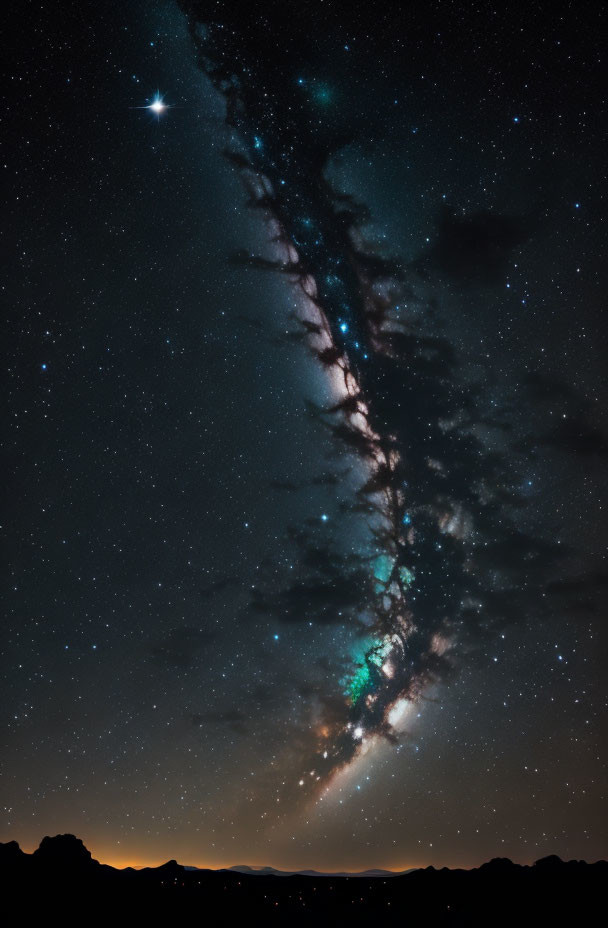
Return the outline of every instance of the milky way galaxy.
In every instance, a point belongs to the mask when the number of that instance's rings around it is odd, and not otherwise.
[[[256,14],[235,13],[208,3],[185,3],[201,66],[226,100],[226,121],[234,135],[224,155],[238,168],[254,209],[263,214],[275,257],[268,259],[242,250],[233,257],[236,263],[280,273],[298,294],[294,319],[305,342],[325,372],[335,396],[335,404],[317,410],[318,418],[361,464],[364,478],[349,506],[369,524],[373,538],[372,553],[353,552],[345,564],[329,558],[320,570],[331,609],[341,606],[336,590],[349,589],[348,599],[342,604],[358,631],[360,646],[344,679],[344,702],[321,714],[313,732],[310,754],[302,759],[303,781],[317,793],[377,735],[398,743],[394,722],[402,705],[419,700],[429,687],[452,673],[469,638],[502,620],[500,599],[508,610],[542,559],[544,569],[560,557],[558,547],[517,531],[521,476],[501,445],[484,438],[484,430],[505,429],[504,410],[490,409],[478,383],[460,379],[456,347],[437,329],[416,268],[387,253],[387,245],[365,237],[368,208],[329,180],[329,161],[357,135],[342,108],[332,107],[332,89],[315,75],[327,66],[324,49],[338,45],[343,23],[336,10],[325,17],[323,45],[311,44],[306,12],[296,15],[297,26],[279,4],[267,8],[277,44],[262,56],[267,22]],[[290,607],[284,591],[254,598],[255,609],[277,614]],[[387,43],[388,21],[368,23],[375,43]],[[292,597],[306,601],[306,586],[294,587]],[[504,570],[503,548],[513,549],[512,563]],[[514,247],[519,236],[505,232]]]

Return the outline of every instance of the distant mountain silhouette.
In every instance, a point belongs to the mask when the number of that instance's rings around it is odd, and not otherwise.
[[[70,834],[45,837],[34,853],[26,855],[14,840],[0,845],[0,877],[4,907],[13,902],[22,917],[75,917],[81,924],[105,919],[114,921],[121,915],[139,919],[196,920],[197,925],[240,920],[241,924],[304,924],[312,918],[320,925],[332,923],[368,924],[371,917],[380,925],[467,926],[540,926],[594,924],[604,907],[604,888],[608,879],[608,862],[563,861],[557,856],[544,857],[531,866],[521,866],[504,857],[494,859],[471,871],[429,867],[398,874],[376,870],[344,875],[305,871],[292,874],[270,868],[255,869],[244,866],[216,871],[185,867],[172,860],[158,867],[116,869],[96,861],[80,839]]]
[[[319,871],[311,869],[289,871],[279,870],[268,866],[260,867],[252,867],[248,865],[235,865],[229,868],[225,868],[227,871],[253,875],[299,876],[332,877],[365,877],[369,878],[378,877],[392,877],[406,874],[412,872],[415,868],[411,868],[401,871],[392,871],[380,869],[370,869],[363,871]],[[199,869],[192,867],[186,867],[187,870],[194,870]]]

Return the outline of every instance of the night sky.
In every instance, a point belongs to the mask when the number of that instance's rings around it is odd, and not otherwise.
[[[397,4],[284,3],[234,4],[198,0],[106,3],[25,3],[11,24],[3,122],[5,191],[5,496],[3,527],[6,618],[2,642],[2,839],[32,850],[46,834],[73,832],[104,862],[115,864],[270,865],[280,868],[343,869],[472,866],[497,855],[525,863],[549,854],[593,860],[606,855],[606,547],[604,478],[608,449],[605,301],[607,293],[603,4]]]

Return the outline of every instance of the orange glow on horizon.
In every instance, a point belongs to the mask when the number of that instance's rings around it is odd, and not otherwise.
[[[444,867],[451,869],[468,870],[476,869],[493,857],[502,855],[497,853],[475,860],[458,861],[452,858],[428,859],[422,862],[402,861],[386,864],[380,859],[340,864],[336,862],[303,860],[278,862],[271,854],[264,858],[251,860],[246,852],[236,857],[220,859],[199,858],[196,853],[178,849],[169,845],[164,852],[139,855],[136,850],[125,849],[124,853],[102,842],[97,845],[92,837],[84,835],[81,839],[95,861],[119,870],[130,867],[138,871],[147,867],[156,868],[175,858],[180,865],[215,871],[243,865],[256,869],[270,867],[279,871],[293,872],[311,870],[330,875],[338,872],[359,873],[368,870],[385,870],[396,875],[408,870],[423,869],[432,866],[438,870]],[[14,835],[0,836],[0,841],[17,840],[24,853],[32,854],[37,848],[43,836],[39,839],[21,841]],[[540,855],[532,854],[528,856],[515,855],[509,858],[521,866],[532,866]],[[593,862],[599,858],[593,858],[588,862]],[[51,830],[53,835],[58,832]]]
[[[300,866],[278,865],[266,863],[248,863],[252,870],[260,870],[268,866],[279,871],[293,872],[307,870],[316,870],[324,874],[329,874],[345,872],[350,873],[364,872],[368,870],[384,870],[394,874],[398,874],[404,871],[414,869],[423,869],[430,864],[416,864],[410,863],[393,867],[373,865],[353,867],[340,867],[335,865],[330,868],[325,868],[320,866],[304,865]],[[93,853],[93,857],[101,863],[120,870],[130,867],[136,870],[140,870],[149,867],[158,867],[165,863],[172,858],[158,859],[142,863],[141,860],[137,862],[126,860],[122,858],[105,858],[97,857]],[[237,863],[216,864],[191,862],[185,865],[196,867],[200,869],[217,870],[229,869],[235,866],[244,866],[243,862]],[[472,869],[463,866],[458,869]],[[178,859],[178,864],[182,863]]]
[[[249,861],[245,853],[237,859],[223,861],[197,860],[195,855],[184,852],[175,851],[175,856],[170,850],[163,856],[139,856],[132,852],[122,855],[109,848],[96,850],[93,842],[83,838],[84,845],[91,852],[92,858],[102,864],[121,870],[129,867],[138,870],[148,867],[157,868],[172,859],[177,859],[178,864],[202,869],[215,870],[228,869],[235,866],[248,866],[255,870],[270,867],[277,870],[292,872],[306,870],[317,870],[321,873],[330,874],[340,872],[354,873],[377,869],[397,874],[405,870],[422,869],[430,865],[430,862],[422,863],[409,863],[387,866],[377,862],[369,862],[362,864],[340,866],[339,864],[323,865],[323,862],[312,863],[306,861],[295,864],[273,862],[268,859]],[[24,852],[30,854],[36,850],[40,842],[18,842]],[[453,864],[451,866],[466,870],[471,867]],[[433,863],[438,869],[444,863]]]

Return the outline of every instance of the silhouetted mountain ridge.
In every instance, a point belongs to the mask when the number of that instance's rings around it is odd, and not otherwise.
[[[269,866],[255,867],[247,865],[235,865],[231,867],[222,869],[227,871],[253,875],[297,876],[332,877],[392,877],[412,872],[415,868],[411,868],[401,871],[393,871],[373,868],[362,871],[320,871],[312,869],[294,870],[289,871],[281,870]],[[185,869],[197,869],[199,868],[187,868]]]
[[[295,923],[313,916],[322,923],[348,917],[349,925],[380,915],[384,924],[400,924],[422,918],[426,925],[515,925],[561,923],[566,920],[580,924],[590,923],[593,910],[603,904],[603,888],[608,878],[608,863],[601,861],[591,864],[579,860],[563,861],[554,854],[536,861],[532,866],[520,865],[507,858],[495,858],[472,870],[427,867],[398,874],[374,869],[356,874],[331,874],[309,871],[291,873],[270,868],[254,869],[244,865],[216,871],[186,867],[172,859],[157,867],[115,869],[94,859],[81,840],[69,834],[46,837],[32,854],[23,853],[16,841],[0,844],[0,875],[5,900],[25,903],[27,910],[43,907],[45,915],[70,900],[82,917],[107,912],[112,919],[117,910],[131,909],[139,915],[195,917],[220,913],[224,917]]]

